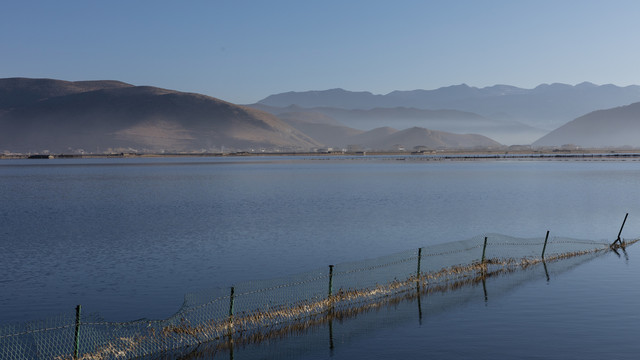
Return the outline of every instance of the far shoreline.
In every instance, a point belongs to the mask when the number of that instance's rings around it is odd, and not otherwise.
[[[405,151],[361,151],[353,152],[337,151],[315,152],[253,152],[195,153],[182,152],[168,153],[113,153],[91,154],[0,154],[0,160],[31,159],[90,159],[113,158],[183,158],[196,157],[200,158],[207,157],[264,157],[279,156],[302,157],[340,157],[349,156],[353,157],[386,156],[445,159],[474,160],[507,159],[587,159],[592,158],[597,159],[640,158],[640,149],[586,149],[570,150],[556,149],[528,150],[518,150],[512,151],[484,149],[460,149],[458,150],[442,150],[411,152]]]

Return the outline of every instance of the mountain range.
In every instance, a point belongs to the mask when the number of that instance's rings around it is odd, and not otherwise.
[[[213,152],[241,150],[246,151],[304,151],[338,145],[342,147],[362,139],[357,137],[366,132],[336,124],[334,133],[342,137],[339,141],[326,136],[320,142],[301,130],[308,117],[302,121],[294,116],[280,118],[272,114],[250,107],[237,105],[208,96],[146,86],[138,86],[116,81],[84,81],[76,82],[48,79],[9,78],[0,80],[0,151],[28,153],[50,152],[54,153],[85,152],[90,153],[113,152]],[[381,137],[357,145],[385,150],[388,143],[414,146],[431,144],[435,148],[495,147],[501,145],[485,136],[452,134],[415,128],[405,132],[393,131],[389,139]]]
[[[205,95],[146,86],[136,86],[118,81],[68,81],[49,79],[9,78],[0,80],[0,152],[43,153],[168,152],[273,151],[308,151],[324,148],[385,150],[499,148],[513,143],[555,147],[570,144],[586,147],[640,146],[640,95],[638,86],[621,87],[584,83],[574,86],[560,84],[542,85],[530,90],[501,85],[479,89],[461,85],[432,90],[398,91],[383,95],[337,89],[272,95],[255,104],[238,105]],[[580,111],[580,115],[565,120],[552,131],[542,130],[543,121],[552,122]],[[546,113],[551,120],[533,120]],[[523,122],[524,114],[537,114]]]
[[[471,87],[465,84],[450,86],[432,90],[393,91],[385,95],[375,95],[369,92],[354,92],[341,89],[334,89],[319,91],[289,92],[271,95],[259,101],[261,105],[284,108],[293,105],[303,108],[319,108],[324,107],[357,110],[368,110],[378,108],[409,108],[434,110],[447,109],[474,113],[488,119],[519,122],[534,128],[550,131],[578,117],[593,111],[621,106],[640,101],[640,86],[636,85],[621,87],[609,84],[597,85],[587,82],[573,86],[559,83],[549,84],[542,84],[532,89],[527,89],[506,85],[497,85],[483,88]]]

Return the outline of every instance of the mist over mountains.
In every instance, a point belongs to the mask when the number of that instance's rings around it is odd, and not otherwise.
[[[622,87],[584,83],[574,86],[560,84],[542,85],[530,90],[500,84],[482,89],[461,85],[432,90],[398,91],[383,95],[337,89],[323,91],[293,92],[272,95],[255,104],[238,105],[208,96],[146,86],[136,86],[118,81],[68,81],[48,79],[0,78],[0,152],[39,153],[166,152],[279,151],[312,151],[331,148],[339,149],[382,150],[497,149],[513,144],[556,147],[569,144],[585,147],[640,147],[640,100],[640,86]],[[555,131],[543,130],[544,126],[557,123]]]
[[[249,106],[271,113],[281,118],[289,118],[295,113],[298,118],[303,119],[320,116],[328,124],[340,124],[358,129],[369,130],[381,127],[391,127],[399,129],[406,129],[412,127],[421,127],[433,130],[462,134],[481,134],[504,144],[528,144],[549,132],[514,121],[498,117],[492,118],[487,118],[478,114],[459,110],[443,109],[438,110],[398,107],[391,108],[349,109],[327,107],[303,108],[293,105],[283,108],[269,106],[258,103]]]

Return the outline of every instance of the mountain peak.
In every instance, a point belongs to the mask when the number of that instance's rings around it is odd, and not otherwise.
[[[574,86],[577,88],[583,88],[587,89],[596,88],[599,86],[589,82],[585,81],[585,82],[580,83]]]

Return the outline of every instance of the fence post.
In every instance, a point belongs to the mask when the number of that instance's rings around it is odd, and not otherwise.
[[[230,299],[229,316],[230,322],[232,322],[234,313],[234,287],[231,287],[230,294]]]
[[[486,238],[485,236],[484,241],[482,256],[481,263],[484,264],[485,262],[485,255],[487,243],[487,236]]]
[[[230,290],[230,301],[229,308],[228,329],[228,335],[227,333],[230,349],[230,356],[233,357],[233,327],[234,305],[234,296],[235,288],[232,286]]]
[[[620,242],[620,243],[622,246],[622,242],[620,237],[624,226],[626,222],[628,215],[628,213],[626,213],[626,214],[621,227],[617,238],[611,245],[612,247],[616,242]]]
[[[419,248],[418,253],[417,271],[416,277],[417,275],[417,279],[419,282],[421,275],[421,258],[422,248]]]
[[[544,261],[544,256],[546,248],[549,235],[549,231],[547,231],[544,244],[541,257]]]
[[[333,288],[333,271],[334,265],[329,265],[329,281],[328,296],[329,300],[332,296]]]
[[[75,332],[74,341],[74,360],[77,360],[79,355],[79,331],[80,323],[81,309],[81,305],[77,305],[76,308]]]
[[[419,317],[419,324],[422,325],[422,318],[421,297],[420,289],[421,271],[421,258],[422,248],[418,248],[418,255],[417,272],[416,277],[417,275],[416,284],[416,291],[418,307]]]

